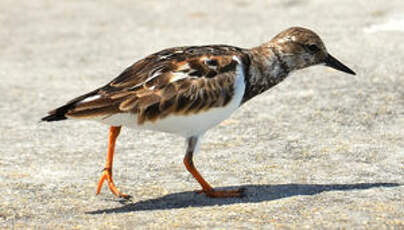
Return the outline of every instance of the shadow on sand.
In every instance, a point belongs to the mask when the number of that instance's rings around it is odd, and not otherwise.
[[[246,196],[242,198],[235,198],[219,199],[209,198],[191,191],[170,194],[158,198],[141,201],[134,203],[121,202],[126,204],[122,207],[92,211],[86,214],[118,213],[120,213],[153,210],[176,209],[190,207],[200,207],[220,205],[228,205],[238,203],[254,203],[275,200],[294,196],[305,195],[314,195],[322,192],[333,191],[361,190],[379,187],[394,187],[401,186],[401,184],[395,183],[359,183],[355,184],[292,184],[270,185],[248,185],[240,186],[246,190]],[[233,189],[239,187],[223,187],[218,189]]]

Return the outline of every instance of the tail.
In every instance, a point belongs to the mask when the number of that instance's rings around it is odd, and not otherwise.
[[[41,121],[48,121],[46,122],[58,121],[67,119],[67,117],[65,115],[69,109],[70,105],[71,106],[73,105],[68,104],[66,105],[65,105],[49,112],[49,115],[42,118],[41,117]]]
[[[75,108],[78,103],[79,102],[86,98],[94,95],[97,94],[97,90],[94,91],[76,98],[70,101],[64,105],[60,107],[49,112],[48,111],[48,115],[42,118],[41,117],[41,121],[45,121],[48,122],[64,120],[68,119],[68,117],[66,117],[66,113],[67,113]]]

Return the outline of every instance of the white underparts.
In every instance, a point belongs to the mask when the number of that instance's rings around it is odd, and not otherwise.
[[[236,75],[234,83],[234,94],[232,99],[226,106],[214,108],[194,114],[182,115],[173,114],[161,119],[159,119],[153,122],[147,121],[139,126],[137,122],[137,114],[125,113],[119,113],[107,117],[96,119],[109,125],[118,126],[126,126],[132,128],[152,130],[166,132],[176,134],[185,137],[197,136],[202,134],[222,121],[226,119],[240,106],[245,90],[244,74],[241,62],[237,57],[232,58],[239,63],[236,70]]]

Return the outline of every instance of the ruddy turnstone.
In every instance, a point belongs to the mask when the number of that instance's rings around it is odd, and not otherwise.
[[[42,118],[42,121],[56,121],[68,119],[91,119],[110,125],[109,144],[105,168],[97,187],[97,194],[99,194],[105,178],[112,193],[119,197],[128,198],[129,196],[120,192],[114,184],[112,177],[112,170],[115,142],[123,125],[132,128],[154,130],[176,134],[185,137],[187,145],[185,156],[183,161],[187,169],[202,187],[202,191],[209,197],[239,197],[243,194],[241,189],[220,191],[215,189],[203,178],[195,167],[193,161],[193,155],[197,153],[201,136],[208,130],[227,118],[238,108],[252,98],[264,92],[284,80],[290,72],[317,64],[322,64],[347,73],[355,75],[353,71],[329,54],[319,36],[311,30],[299,27],[292,27],[276,35],[272,40],[252,49],[246,49],[225,45],[192,46],[171,48],[152,54],[135,63],[106,85],[72,100],[57,109],[50,111],[48,116]]]

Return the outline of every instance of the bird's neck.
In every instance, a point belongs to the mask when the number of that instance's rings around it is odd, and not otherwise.
[[[276,85],[286,78],[290,72],[287,63],[283,61],[281,57],[275,48],[261,46],[249,50],[250,62],[249,68],[246,73],[246,89],[243,101],[244,103],[255,96],[260,94]]]

